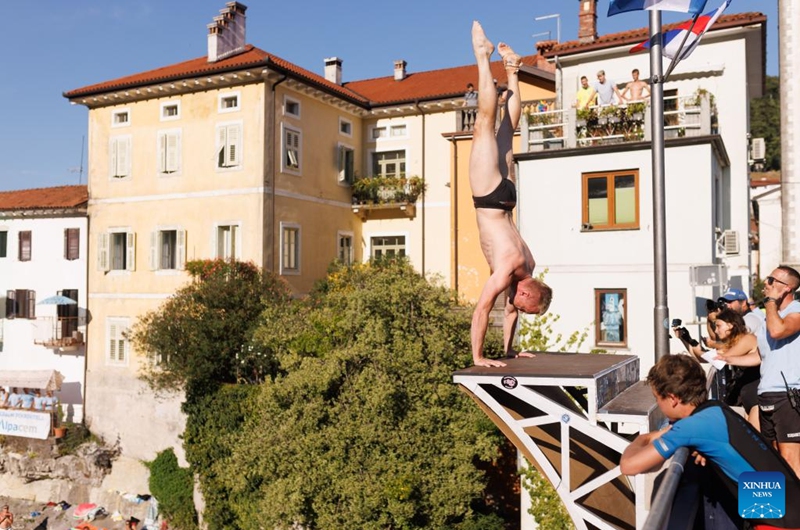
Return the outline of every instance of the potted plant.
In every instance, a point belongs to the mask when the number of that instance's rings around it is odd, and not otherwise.
[[[66,433],[66,428],[63,424],[64,416],[64,412],[63,408],[61,404],[59,404],[56,410],[56,422],[53,428],[54,437],[57,439],[63,438]]]
[[[644,117],[644,113],[646,108],[646,102],[636,102],[628,104],[626,111],[626,116],[635,121],[642,121]]]

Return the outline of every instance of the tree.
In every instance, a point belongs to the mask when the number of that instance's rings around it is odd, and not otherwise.
[[[270,273],[262,273],[253,263],[219,260],[187,262],[187,270],[192,278],[192,282],[180,289],[159,308],[141,317],[131,331],[130,338],[138,351],[143,352],[151,362],[144,365],[141,376],[156,391],[186,390],[185,408],[224,383],[256,383],[271,375],[274,365],[271,354],[256,348],[251,339],[263,311],[268,307],[283,306],[289,298],[289,289],[282,279]]]
[[[780,112],[781,114],[779,76],[767,76],[765,81],[766,89],[762,97],[752,99],[750,103],[750,131],[753,138],[761,137],[765,139],[766,149],[765,171],[780,170],[781,166]]]
[[[260,348],[274,352],[279,365],[276,377],[262,383],[230,453],[209,464],[214,478],[202,482],[204,491],[225,489],[234,529],[287,528],[296,523],[310,529],[497,528],[497,519],[479,514],[485,479],[473,464],[496,457],[500,438],[489,419],[452,384],[452,371],[470,364],[469,313],[459,307],[455,292],[431,285],[405,262],[387,261],[332,269],[307,300],[295,303],[291,311],[277,312],[264,319],[254,337]]]

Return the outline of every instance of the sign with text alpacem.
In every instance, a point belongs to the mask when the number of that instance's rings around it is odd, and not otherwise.
[[[45,439],[49,436],[51,419],[49,413],[45,413],[21,410],[7,409],[0,409],[0,435],[14,436],[41,439]]]

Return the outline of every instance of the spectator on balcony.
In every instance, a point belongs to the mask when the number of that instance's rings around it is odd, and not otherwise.
[[[55,412],[58,404],[58,398],[53,395],[53,391],[47,390],[44,397],[42,399],[44,410],[51,412]]]
[[[45,411],[44,404],[45,398],[42,394],[41,389],[35,389],[34,392],[33,406],[33,410],[38,411]]]
[[[622,96],[614,81],[606,78],[605,70],[600,70],[597,74],[597,81],[592,85],[593,93],[597,95],[597,104],[602,106],[615,104],[615,98],[617,103],[617,104],[622,102],[623,100]]]
[[[621,94],[622,100],[626,100],[631,103],[644,101],[649,98],[650,94],[649,84],[646,82],[639,79],[639,75],[640,73],[638,69],[632,69],[632,81],[628,82]]]
[[[478,93],[476,92],[472,83],[467,83],[467,89],[464,95],[463,106],[466,107],[477,107],[477,103]]]
[[[8,408],[20,408],[21,397],[18,391],[18,387],[13,387],[8,397],[7,404]]]
[[[33,407],[34,395],[32,390],[24,387],[22,394],[20,394],[20,408],[27,410],[31,410]]]
[[[4,408],[8,406],[8,396],[9,398],[8,390],[4,387],[0,387],[0,408]]]
[[[490,59],[495,47],[487,38],[480,24],[476,20],[472,28],[472,41],[479,74],[478,109],[469,164],[469,176],[482,250],[490,268],[491,274],[481,293],[473,314],[471,332],[473,363],[480,366],[505,366],[504,362],[484,357],[483,348],[491,311],[498,296],[508,290],[508,300],[505,306],[503,328],[503,346],[508,357],[533,355],[515,352],[512,346],[519,311],[531,314],[542,314],[548,309],[552,293],[549,287],[532,277],[535,262],[513,219],[512,212],[516,204],[516,191],[512,145],[514,133],[521,116],[521,104],[518,75],[521,59],[508,45],[500,43],[498,47],[508,79],[508,88],[498,98],[493,88]],[[495,132],[495,123],[499,105],[504,105],[505,109],[499,129]]]
[[[596,94],[590,85],[586,76],[581,76],[580,80],[581,84],[581,88],[578,89],[575,102],[573,106],[578,109],[583,109],[588,108],[596,103]]]
[[[729,519],[738,529],[743,525],[736,506],[738,495],[738,480],[741,473],[757,471],[779,471],[785,476],[785,493],[787,513],[780,519],[761,519],[752,521],[756,530],[770,528],[800,528],[800,506],[787,500],[800,498],[800,481],[788,464],[753,427],[727,406],[715,400],[707,400],[706,375],[698,362],[690,355],[667,355],[659,360],[649,371],[646,381],[650,386],[659,408],[672,424],[660,430],[640,435],[630,443],[623,453],[620,462],[620,471],[627,476],[656,470],[682,446],[694,450],[695,461],[702,466],[711,463],[700,478],[719,485],[715,488],[706,487],[703,492],[716,507],[714,528],[728,528],[719,519]]]

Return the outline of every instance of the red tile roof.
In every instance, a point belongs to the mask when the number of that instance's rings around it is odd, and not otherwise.
[[[583,42],[576,40],[566,42],[549,47],[544,53],[546,57],[563,56],[612,47],[626,45],[637,44],[647,39],[649,35],[649,27],[637,29],[600,36],[592,42]],[[722,15],[716,22],[709,31],[713,31],[761,23],[766,23],[766,16],[757,12],[746,12],[726,15]],[[677,27],[681,22],[677,23],[664,25],[661,31],[666,31]]]
[[[73,186],[63,186],[0,192],[0,211],[43,209],[51,209],[72,208],[85,206],[88,201],[88,190],[86,185],[75,185]]]
[[[477,68],[473,65],[409,74],[403,81],[395,81],[393,76],[350,82],[340,86],[327,80],[323,77],[248,44],[242,53],[210,64],[205,56],[152,70],[64,92],[63,96],[72,99],[125,89],[135,88],[175,80],[206,76],[261,66],[283,72],[316,86],[323,90],[366,108],[388,104],[459,96],[463,93],[468,82],[477,83]],[[549,78],[554,68],[540,55],[522,57],[528,74]],[[499,82],[505,81],[505,73],[500,62],[492,62],[492,71]]]

